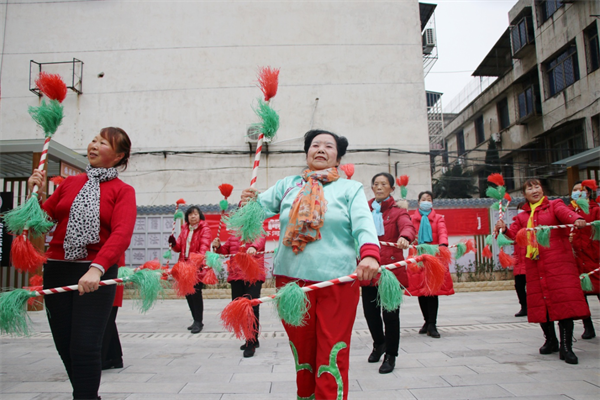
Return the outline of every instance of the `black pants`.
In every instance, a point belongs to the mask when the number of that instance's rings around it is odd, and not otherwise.
[[[526,286],[526,275],[524,274],[514,275],[515,285],[515,290],[516,290],[520,305],[523,310],[527,310]]]
[[[116,318],[119,307],[113,306],[104,332],[102,348],[102,364],[110,363],[112,361],[122,361],[122,349],[116,324]]]
[[[230,282],[231,287],[232,301],[239,297],[246,297],[251,299],[259,298],[263,282],[259,281],[253,284],[249,284],[249,283],[242,280],[234,280]],[[257,321],[259,321],[259,305],[253,306],[253,311]],[[254,340],[250,340],[249,342],[257,342],[257,337],[255,336]],[[255,326],[256,330],[258,331],[258,326]]]
[[[424,318],[425,322],[431,324],[437,324],[437,317],[439,305],[439,300],[438,296],[419,296],[418,298],[420,307]]]
[[[194,321],[198,321],[199,323],[203,323],[203,302],[202,291],[204,284],[200,282],[194,286],[195,291],[196,292],[190,295],[185,295]]]
[[[73,398],[78,399],[97,399],[101,376],[101,351],[104,332],[110,314],[116,291],[116,287],[112,285],[100,287],[97,291],[81,295],[76,291],[49,295],[45,297],[47,315],[56,348],[64,364],[73,388]],[[49,261],[44,267],[43,277],[44,283],[44,288],[50,288],[77,284],[80,278],[88,271],[90,263],[77,263]],[[107,270],[102,280],[117,278],[118,268],[114,266]]]
[[[364,286],[362,289],[362,301],[364,314],[374,343],[376,345],[386,344],[386,354],[398,357],[398,352],[400,337],[400,310],[398,309],[392,312],[384,311],[377,303],[378,286]],[[385,326],[385,334],[384,331],[384,324]]]

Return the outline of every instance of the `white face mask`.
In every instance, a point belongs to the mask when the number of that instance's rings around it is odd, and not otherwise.
[[[585,191],[572,191],[571,196],[571,198],[575,201],[576,201],[580,198],[585,199],[587,198],[587,192]]]
[[[430,211],[432,208],[432,202],[426,201],[421,201],[419,205],[419,208],[424,211]]]

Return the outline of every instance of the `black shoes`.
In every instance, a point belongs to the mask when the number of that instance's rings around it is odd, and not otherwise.
[[[381,356],[385,353],[386,349],[386,344],[384,343],[380,345],[373,345],[373,349],[369,357],[368,358],[368,362],[370,363],[374,363],[379,362]]]
[[[521,310],[513,316],[517,317],[520,317],[527,316],[527,309],[525,308],[521,308]]]
[[[102,370],[105,370],[114,368],[119,369],[119,368],[123,368],[123,362],[121,357],[120,359],[110,360],[108,360],[102,363]]]
[[[240,350],[246,350],[247,346],[248,346],[248,342],[244,343],[244,344],[240,346]],[[254,348],[259,348],[260,346],[260,344],[258,340],[256,340]]]
[[[435,324],[432,323],[428,325],[427,330],[427,335],[433,338],[440,338],[441,334],[440,336],[439,332],[438,332]]]
[[[544,333],[546,339],[544,344],[540,347],[539,352],[541,354],[550,354],[559,351],[559,343],[557,339],[555,330],[554,326],[554,322],[550,321],[551,322],[539,323]]]
[[[578,364],[578,358],[574,353],[572,349],[573,333],[574,324],[572,319],[568,319],[559,321],[560,339],[560,344],[559,355],[560,359],[564,361],[569,364]]]
[[[427,329],[429,324],[426,322],[425,322],[421,329],[420,329],[418,333],[421,334],[425,334],[427,333]]]
[[[192,334],[196,334],[201,332],[203,328],[203,324],[202,323],[198,321],[194,321],[190,329]]]
[[[396,357],[391,355],[386,354],[383,362],[379,369],[379,373],[381,374],[385,374],[390,373],[394,370],[395,366],[395,361]]]
[[[586,339],[587,340],[596,337],[596,335],[594,327],[591,318],[587,318],[583,320],[584,330],[584,332],[581,337],[582,339]]]
[[[254,357],[252,356],[255,354],[255,350],[256,346],[253,344],[249,343],[245,349],[243,353],[243,357],[246,358]]]

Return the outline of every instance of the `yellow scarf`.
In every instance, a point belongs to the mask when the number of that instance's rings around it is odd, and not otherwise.
[[[578,204],[575,202],[577,201],[571,200],[571,205],[575,208],[573,209],[578,210],[580,208]]]
[[[531,212],[527,224],[527,228],[534,228],[534,213],[537,207],[540,206],[545,198],[545,195],[537,202],[533,204],[530,203]],[[534,245],[527,245],[527,252],[526,257],[536,261],[539,257],[539,248],[537,242],[535,242]],[[529,238],[531,234],[535,237],[535,231],[527,231],[528,237]]]

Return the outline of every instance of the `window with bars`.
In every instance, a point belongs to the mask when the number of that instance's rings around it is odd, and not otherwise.
[[[595,21],[591,26],[587,28],[584,32],[586,51],[587,72],[588,74],[600,68],[600,46],[599,42],[598,31]]]
[[[517,101],[518,105],[519,119],[522,120],[530,116],[535,115],[535,95],[534,86],[530,85],[521,92],[517,94]]]
[[[510,125],[510,118],[509,113],[508,102],[507,98],[504,98],[497,103],[497,109],[499,125],[499,129],[502,130],[507,129]]]
[[[462,156],[465,152],[464,132],[462,130],[456,133],[457,151],[458,156]]]
[[[515,25],[511,27],[511,32],[512,52],[513,56],[519,52],[523,48],[527,45],[534,42],[534,35],[532,21],[530,16],[525,16]]]
[[[540,22],[543,23],[549,19],[558,9],[564,5],[563,0],[543,0],[538,2],[538,8],[539,12]]]
[[[482,115],[475,119],[474,124],[476,136],[476,145],[478,145],[484,142],[485,141],[484,122],[483,115]]]
[[[548,85],[548,97],[551,97],[559,93],[576,82],[580,78],[579,73],[579,68],[577,58],[577,49],[575,43],[571,43],[565,50],[552,59],[545,63],[545,67]]]

